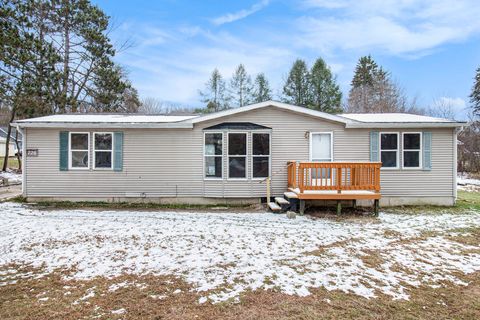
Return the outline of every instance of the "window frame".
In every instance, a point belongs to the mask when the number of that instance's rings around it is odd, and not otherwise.
[[[312,158],[313,154],[313,135],[316,134],[329,134],[330,136],[330,152],[331,154],[330,161],[326,161],[329,162],[334,162],[334,142],[333,137],[334,139],[333,133],[332,131],[328,131],[326,132],[310,132],[309,135],[309,160],[312,162],[317,160],[315,160]],[[324,161],[317,161],[319,162],[326,162]]]
[[[223,180],[224,176],[224,154],[225,140],[225,136],[223,131],[204,131],[203,138],[203,176],[204,180]],[[205,150],[206,134],[221,134],[222,136],[222,149],[221,147],[222,154],[220,155],[206,155]],[[221,177],[207,177],[205,172],[206,164],[206,158],[207,156],[212,157],[219,157],[223,160],[221,160],[222,164],[221,169],[222,167]]]
[[[83,171],[86,170],[90,170],[90,165],[91,161],[90,156],[90,132],[85,132],[69,131],[68,146],[68,166],[69,170],[79,170]],[[71,146],[71,138],[72,134],[86,134],[87,136],[87,148],[86,150],[82,149],[72,149]],[[75,151],[80,152],[87,152],[88,161],[87,162],[87,167],[73,167],[72,164],[72,160],[73,158],[71,153]]]
[[[113,170],[114,166],[114,133],[112,132],[93,132],[93,138],[92,142],[93,148],[93,158],[92,156],[93,161],[92,165],[94,170]],[[108,152],[108,150],[96,150],[95,143],[95,136],[98,134],[110,134],[112,137],[112,144],[110,152],[111,152],[111,164],[110,168],[100,168],[102,167],[97,168],[96,165],[96,153],[97,151],[102,152]]]
[[[381,156],[383,151],[396,151],[396,166],[394,167],[384,167],[382,163],[381,171],[382,170],[396,170],[400,169],[400,153],[401,149],[400,140],[400,132],[381,131],[383,132],[379,132],[379,138],[378,136],[379,142],[378,141],[379,153],[379,159],[380,163],[382,158]],[[382,149],[381,140],[382,134],[395,134],[397,137],[397,149]]]
[[[423,136],[422,132],[402,132],[402,169],[409,170],[418,170],[423,168],[423,140]],[[420,149],[405,149],[404,144],[404,138],[405,134],[419,134]],[[419,155],[419,166],[417,167],[407,167],[404,165],[405,151],[418,151]]]
[[[271,177],[271,158],[272,160],[271,153],[272,155],[271,131],[264,131],[256,130],[255,132],[251,131],[251,179],[257,181],[261,180],[265,180],[266,178]],[[254,145],[253,136],[255,134],[268,134],[269,136],[269,152],[268,156],[266,155],[254,155],[253,152],[253,143]],[[268,172],[268,176],[266,177],[254,177],[253,174],[253,159],[254,157],[258,157],[262,158],[268,157],[268,166],[269,164]],[[248,153],[248,148],[247,150],[247,155]]]
[[[242,181],[250,179],[249,178],[249,172],[248,168],[249,168],[248,160],[249,156],[249,131],[247,130],[240,131],[236,130],[238,131],[231,131],[227,132],[227,145],[226,154],[227,176],[227,180],[238,180]],[[246,149],[245,147],[246,152],[245,155],[232,155],[232,157],[229,153],[229,138],[230,134],[243,134],[245,135]],[[238,158],[245,157],[245,176],[243,177],[235,177],[231,178],[230,175],[230,167],[229,163],[231,157],[235,158],[236,157]]]

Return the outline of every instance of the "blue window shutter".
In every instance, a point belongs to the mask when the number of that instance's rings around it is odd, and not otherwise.
[[[69,161],[68,157],[69,133],[68,131],[61,131],[59,134],[59,167],[60,171],[68,171],[68,165]]]
[[[379,159],[379,132],[377,131],[371,131],[370,134],[370,161],[375,162],[381,161]]]
[[[114,167],[114,171],[122,171],[123,169],[123,132],[114,132]]]
[[[423,169],[426,170],[430,170],[432,169],[431,158],[432,138],[432,133],[430,132],[423,132]]]

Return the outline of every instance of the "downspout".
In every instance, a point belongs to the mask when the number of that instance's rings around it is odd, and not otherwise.
[[[457,141],[458,133],[462,131],[463,130],[463,126],[459,127],[456,127],[453,131],[453,146],[454,150],[453,155],[454,155],[453,162],[453,188],[454,204],[456,203],[457,197],[457,180],[458,154],[457,156],[458,150]]]

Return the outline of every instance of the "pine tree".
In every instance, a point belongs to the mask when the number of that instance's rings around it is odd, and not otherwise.
[[[322,58],[318,58],[310,71],[310,99],[308,107],[317,110],[329,113],[338,113],[342,111],[341,104],[342,94],[334,76],[331,73],[330,69]]]
[[[126,72],[119,66],[114,64],[110,61],[107,61],[96,71],[93,83],[96,89],[92,94],[93,96],[91,107],[88,105],[84,106],[85,109],[80,111],[111,112],[124,112],[133,113],[137,112],[140,106],[140,102],[138,96],[138,92],[134,89],[126,78]]]
[[[370,113],[374,112],[378,113],[395,112],[411,112],[418,113],[418,109],[414,104],[414,100],[410,104],[407,98],[400,86],[392,80],[391,74],[378,65],[370,56],[366,56],[360,58],[357,64],[354,76],[351,83],[351,88],[349,94],[347,112],[353,112]]]
[[[297,59],[294,63],[290,71],[287,79],[283,89],[284,100],[285,102],[300,106],[307,106],[309,99],[309,77],[310,77],[305,60]]]
[[[230,88],[231,98],[233,99],[233,103],[239,107],[249,104],[252,100],[252,90],[253,90],[251,77],[248,74],[243,64],[240,64],[236,69],[230,81]]]
[[[478,116],[480,116],[480,66],[478,69],[477,67],[474,83],[470,96],[470,101],[472,105],[472,109],[474,114]]]
[[[254,83],[253,98],[253,102],[257,103],[267,101],[272,99],[272,91],[269,85],[268,79],[266,77],[264,73],[259,73],[256,77]]]
[[[202,98],[202,102],[207,103],[205,112],[216,112],[228,108],[228,99],[225,92],[225,81],[220,73],[216,67],[212,72],[210,78],[205,85],[205,90],[199,92]]]

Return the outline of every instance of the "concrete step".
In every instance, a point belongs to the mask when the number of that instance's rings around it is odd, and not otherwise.
[[[268,205],[269,209],[273,212],[275,213],[279,213],[281,212],[281,208],[277,203],[273,202],[269,202]]]

